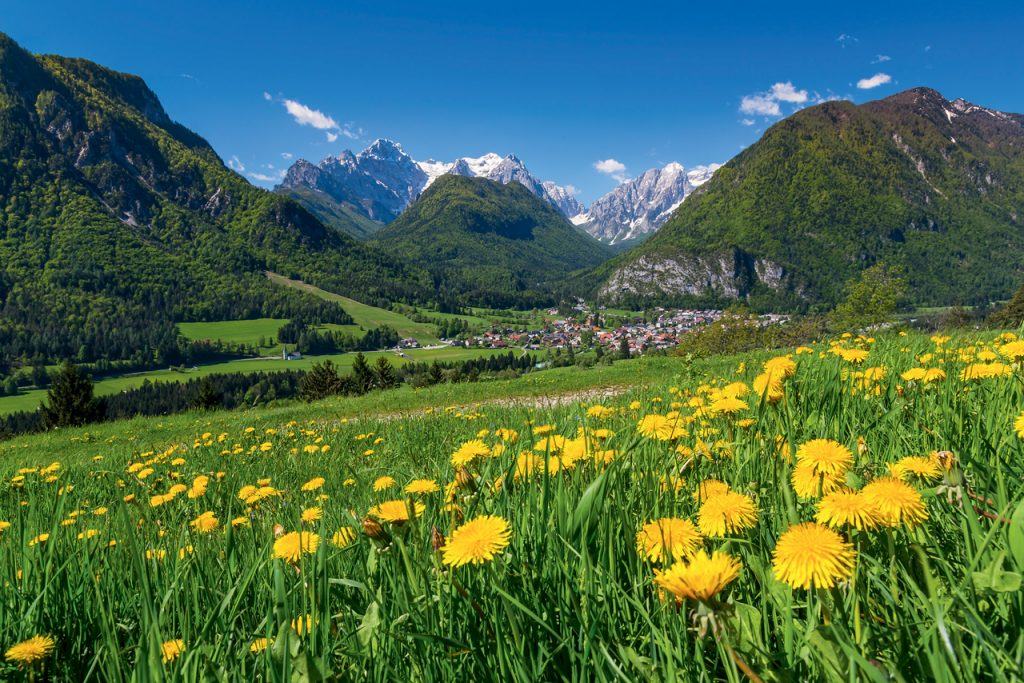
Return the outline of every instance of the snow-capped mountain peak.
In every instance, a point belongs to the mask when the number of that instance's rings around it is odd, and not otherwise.
[[[594,202],[585,214],[573,217],[573,223],[581,225],[593,236],[602,241],[613,244],[646,236],[661,227],[694,189],[708,180],[721,165],[715,164],[694,167],[688,171],[684,166],[676,162],[671,162],[660,168],[649,169],[637,177],[625,182]]]
[[[380,137],[356,155],[346,149],[336,157],[326,157],[318,166],[303,160],[295,161],[279,188],[292,189],[303,187],[323,192],[336,201],[345,203],[372,219],[385,222],[391,221],[440,176],[449,173],[472,177],[481,177],[504,183],[519,182],[536,195],[548,200],[568,217],[580,213],[583,209],[571,190],[551,182],[541,183],[516,156],[489,153],[476,157],[462,157],[452,162],[432,160],[416,161],[405,152],[398,142]]]

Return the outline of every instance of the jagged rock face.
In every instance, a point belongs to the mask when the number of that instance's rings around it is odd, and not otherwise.
[[[776,291],[785,285],[786,272],[780,265],[764,259],[752,258],[735,250],[728,250],[697,256],[684,255],[668,256],[646,254],[625,266],[616,270],[601,288],[599,294],[613,301],[627,294],[647,297],[672,296],[741,298],[747,294],[752,283],[758,282]]]
[[[553,204],[566,216],[571,218],[579,215],[585,212],[585,207],[574,195],[570,189],[558,185],[550,181],[544,181],[541,185],[548,200]]]
[[[636,178],[623,183],[606,195],[595,201],[586,215],[575,218],[574,222],[581,224],[594,237],[606,243],[613,244],[646,236],[661,227],[691,192],[710,178],[719,165],[700,166],[688,171],[679,163],[671,163],[662,168],[648,170]]]
[[[301,159],[294,163],[277,189],[282,190],[305,188],[325,193],[334,200],[348,205],[372,220],[387,223],[395,218],[441,175],[450,174],[468,177],[481,177],[503,183],[518,182],[537,196],[546,199],[569,218],[583,211],[583,206],[574,198],[571,190],[549,181],[543,183],[530,173],[521,160],[511,154],[505,157],[492,153],[477,157],[463,157],[449,163],[431,160],[416,161],[403,151],[399,144],[385,139],[379,139],[357,155],[346,150],[336,157],[328,157],[316,165]]]
[[[335,157],[327,157],[316,166],[302,159],[295,162],[288,170],[279,188],[288,189],[304,188],[323,192],[336,201],[349,205],[366,217],[381,222],[390,222],[417,196],[427,181],[427,175],[401,148],[398,144],[388,140],[378,140],[357,155],[347,150]]]

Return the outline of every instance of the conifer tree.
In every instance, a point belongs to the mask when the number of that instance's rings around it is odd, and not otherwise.
[[[620,358],[624,359],[628,359],[631,357],[629,341],[624,335],[620,340],[619,349],[619,354]]]
[[[93,384],[90,377],[69,361],[65,361],[58,372],[52,379],[50,387],[47,392],[47,402],[41,405],[44,425],[48,428],[71,426],[79,426],[99,419],[102,406],[95,398]]]
[[[374,369],[376,386],[382,389],[389,389],[398,386],[399,381],[391,362],[384,356],[380,356],[377,361]]]
[[[314,364],[311,368],[302,378],[299,385],[299,394],[302,399],[308,402],[318,400],[339,393],[342,386],[341,378],[330,359],[321,364]]]
[[[365,393],[373,388],[376,380],[375,374],[366,359],[362,352],[357,354],[352,367],[352,374],[355,384],[358,393]]]
[[[222,406],[223,397],[222,393],[218,391],[211,379],[207,377],[200,382],[198,393],[194,403],[195,408],[202,410],[210,410]]]

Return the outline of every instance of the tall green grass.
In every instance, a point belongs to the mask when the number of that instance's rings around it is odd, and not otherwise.
[[[959,377],[966,340],[950,340],[939,352],[929,338],[892,336],[875,342],[864,366],[885,366],[888,374],[870,391],[853,391],[852,366],[821,347],[797,357],[798,369],[777,406],[748,396],[749,409],[735,418],[711,417],[701,427],[727,444],[730,458],[680,456],[676,445],[696,446],[693,435],[673,444],[641,436],[635,426],[645,414],[683,411],[702,385],[753,380],[766,354],[697,362],[659,360],[658,380],[604,402],[617,412],[606,420],[588,416],[586,404],[540,409],[521,404],[435,409],[402,419],[337,419],[337,413],[260,416],[165,434],[159,447],[128,451],[102,439],[75,445],[75,457],[64,457],[52,437],[6,452],[10,470],[1,487],[0,518],[13,525],[0,535],[0,649],[40,632],[57,638],[57,651],[32,672],[2,663],[0,677],[43,676],[67,680],[193,679],[246,680],[624,680],[1014,680],[1021,677],[1024,550],[1024,450],[1012,424],[1024,405],[1021,374],[969,383]],[[794,522],[813,519],[816,501],[799,499],[789,486],[792,463],[778,454],[777,437],[793,447],[814,438],[836,438],[857,454],[850,483],[868,482],[901,457],[953,450],[964,477],[920,485],[930,517],[921,526],[859,533],[853,539],[858,552],[853,580],[830,590],[794,590],[773,578],[771,554],[778,537]],[[697,629],[708,608],[664,599],[652,582],[654,566],[638,555],[633,537],[644,522],[664,516],[697,517],[693,490],[708,477],[720,479],[757,500],[759,521],[749,532],[703,544],[741,559],[741,576],[724,590],[710,630]],[[370,506],[405,494],[399,488],[414,478],[455,479],[449,456],[464,442],[478,437],[493,445],[497,428],[517,429],[520,439],[471,467],[474,484],[455,493],[456,510],[446,508],[443,493],[424,495],[425,514],[401,527],[382,523],[387,538],[371,539],[361,531]],[[609,428],[610,463],[583,461],[570,470],[515,480],[516,455],[535,447],[531,430],[541,424],[569,437]],[[502,515],[512,526],[511,544],[494,562],[451,569],[442,564],[431,539],[480,514]],[[275,526],[318,533],[321,547],[294,566],[272,557]],[[206,494],[150,507],[149,497],[202,474],[212,477]],[[928,387],[908,384],[898,376],[926,352],[948,378]],[[238,497],[239,490],[264,478],[283,493],[250,510]],[[222,526],[211,534],[197,534],[188,523],[204,511],[214,511]],[[163,663],[159,645],[173,638],[185,642],[184,654]],[[328,540],[345,525],[359,531],[355,543],[339,549]],[[323,519],[303,525],[301,510],[321,506]],[[383,475],[397,479],[397,487],[376,492],[372,484]],[[19,466],[44,467],[62,461],[59,471],[16,473]],[[304,492],[301,485],[317,475],[327,480],[321,490]],[[311,629],[298,634],[291,621],[310,614]],[[152,473],[142,480],[129,464],[151,462]],[[273,643],[259,654],[249,650],[257,637]],[[49,541],[28,547],[28,540],[49,532]],[[663,481],[681,476],[686,483],[678,490]],[[146,559],[146,551],[166,551],[164,559]],[[230,527],[234,517],[250,518],[247,526]]]

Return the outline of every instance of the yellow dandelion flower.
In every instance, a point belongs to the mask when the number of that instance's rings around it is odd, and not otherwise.
[[[357,536],[356,530],[351,527],[342,527],[332,536],[331,543],[338,548],[344,548],[350,545],[356,540]]]
[[[709,408],[712,415],[733,415],[749,408],[748,404],[738,398],[730,396],[725,396],[713,402]]]
[[[5,653],[5,659],[16,664],[23,666],[31,665],[49,656],[55,648],[55,639],[48,635],[37,635],[11,646]]]
[[[184,641],[181,639],[173,639],[165,642],[161,645],[162,659],[165,663],[173,661],[186,651],[186,647]]]
[[[378,505],[371,507],[368,513],[371,516],[392,523],[400,523],[409,521],[410,517],[410,505],[407,501],[399,499],[382,502]],[[417,501],[413,503],[412,516],[417,517],[425,510],[425,505]]]
[[[849,578],[853,571],[855,556],[852,546],[836,532],[822,525],[811,522],[804,522],[791,527],[780,537],[773,552],[773,569],[775,577],[794,588],[830,588],[840,581]]]
[[[302,510],[300,519],[304,523],[313,523],[320,520],[323,514],[321,507],[309,507]]]
[[[815,519],[819,523],[834,528],[852,527],[858,530],[870,530],[880,525],[880,516],[878,510],[872,502],[858,492],[847,490],[838,490],[828,494],[819,501]]]
[[[281,559],[293,564],[297,564],[305,554],[314,554],[319,546],[319,536],[311,532],[302,531],[300,532],[290,532],[283,535],[274,542],[272,554],[274,558]]]
[[[440,488],[437,482],[432,479],[415,479],[405,486],[404,491],[411,494],[426,494],[438,492]]]
[[[845,473],[853,463],[853,457],[849,448],[833,440],[827,439],[814,439],[799,446],[796,453],[796,458],[799,465],[809,467],[815,475],[836,476]]]
[[[325,481],[324,477],[314,477],[305,483],[301,486],[301,490],[305,492],[312,492],[320,489],[324,485]]]
[[[901,480],[894,477],[881,477],[869,483],[862,489],[862,493],[879,511],[880,522],[886,526],[895,527],[904,524],[911,527],[927,519],[928,515],[925,504],[919,492]]]
[[[490,449],[482,440],[476,439],[464,443],[451,455],[451,464],[456,467],[462,467],[469,464],[478,457],[485,457],[490,455]]]
[[[699,483],[697,489],[693,494],[694,500],[700,502],[717,495],[728,492],[730,489],[729,485],[717,479],[707,479]]]
[[[675,563],[663,572],[655,569],[655,583],[661,588],[675,597],[676,601],[691,600],[705,602],[717,595],[729,584],[737,578],[741,564],[729,554],[716,551],[709,557],[704,550],[700,550],[688,560],[682,560]]]
[[[906,456],[890,466],[890,470],[893,475],[903,480],[914,479],[925,481],[934,481],[942,475],[942,469],[937,458],[924,456]]]
[[[508,546],[511,532],[507,521],[502,516],[484,515],[473,519],[453,531],[447,542],[441,549],[443,563],[456,568],[470,563],[478,564],[490,561]]]
[[[373,488],[375,492],[386,490],[394,486],[396,482],[394,478],[390,476],[381,476],[374,481]]]
[[[798,464],[793,470],[791,476],[792,487],[799,497],[803,499],[816,498],[836,490],[841,487],[845,474],[832,475],[818,474],[812,465],[804,464]]]
[[[636,536],[636,545],[638,553],[646,559],[655,562],[660,562],[671,559],[677,560],[692,556],[700,546],[703,539],[695,525],[687,519],[671,518],[662,518],[644,524]]]
[[[251,644],[249,649],[251,653],[257,654],[261,653],[267,649],[272,644],[271,640],[265,637],[261,637],[254,640]]]
[[[220,523],[212,511],[208,511],[201,514],[190,522],[191,528],[198,533],[209,533],[215,531],[218,527]]]
[[[757,523],[757,510],[753,501],[746,495],[733,491],[727,491],[708,498],[703,502],[698,512],[698,527],[705,536],[712,537],[722,537],[729,533],[736,533],[752,527]]]

